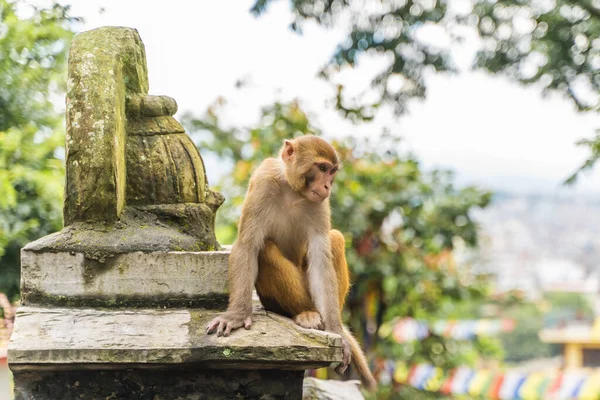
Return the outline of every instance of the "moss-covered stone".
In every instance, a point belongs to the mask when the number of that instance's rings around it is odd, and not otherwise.
[[[84,251],[89,258],[100,262],[114,254],[126,251],[158,251],[163,250],[202,251],[220,248],[214,234],[215,212],[223,201],[222,195],[209,191],[204,164],[198,150],[181,125],[171,116],[178,110],[175,100],[167,96],[148,95],[148,82],[144,47],[135,28],[105,27],[78,34],[75,38],[70,50],[67,101],[67,169],[64,210],[65,226],[73,229],[64,231],[47,241],[47,249]],[[98,269],[90,268],[90,277]]]
[[[103,262],[119,254],[138,251],[150,252],[165,251],[205,251],[220,250],[221,248],[214,235],[214,215],[206,204],[178,204],[175,205],[150,206],[146,208],[136,209],[132,207],[126,207],[119,221],[110,222],[76,223],[71,225],[56,233],[44,237],[25,246],[23,250],[38,252],[69,252],[84,253],[87,258]],[[187,216],[194,213],[200,217],[196,220],[189,220],[186,226],[183,222]]]
[[[175,100],[169,96],[159,95],[151,95],[139,96],[135,95],[127,97],[127,112],[128,116],[136,117],[143,116],[149,117],[168,116],[173,116],[177,111],[177,104]]]
[[[154,214],[164,223],[183,233],[196,238],[195,245],[191,248],[184,248],[180,247],[172,249],[175,251],[213,251],[221,248],[214,235],[215,221],[215,215],[214,211],[222,202],[222,197],[218,198],[219,195],[209,191],[210,197],[206,200],[211,200],[215,198],[216,207],[212,201],[207,201],[206,204],[195,204],[191,203],[181,204],[159,205],[137,206],[136,210],[142,211]]]
[[[129,119],[128,136],[146,136],[161,135],[183,133],[185,132],[183,126],[171,116],[166,116],[150,117],[141,116],[137,117],[130,117]]]
[[[202,308],[208,310],[224,310],[228,302],[228,295],[221,293],[213,293],[206,295],[183,295],[175,296],[157,295],[139,296],[135,295],[99,296],[92,297],[86,296],[76,296],[52,295],[40,292],[30,288],[24,287],[22,295],[24,305],[41,305],[59,307],[94,308],[99,310],[118,309],[122,309],[126,308],[131,309],[166,308],[170,309],[177,308]]]
[[[131,205],[156,205],[180,203],[204,203],[208,188],[203,164],[197,149],[187,134],[178,134],[143,136],[129,136],[127,148],[127,203]]]
[[[128,28],[105,27],[81,33],[74,38],[70,49],[67,94],[66,179],[64,217],[65,226],[82,221],[114,221],[118,219],[125,205],[125,161],[126,129],[125,100],[128,94],[147,94],[148,84],[144,46],[136,30]]]

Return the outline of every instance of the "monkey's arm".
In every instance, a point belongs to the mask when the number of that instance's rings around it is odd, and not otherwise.
[[[344,372],[351,360],[351,352],[350,345],[346,339],[341,317],[339,302],[338,286],[336,274],[332,264],[331,255],[331,245],[328,233],[317,233],[309,236],[308,250],[307,254],[308,262],[308,270],[309,292],[317,310],[321,315],[326,330],[336,333],[342,336],[343,349],[343,359],[341,365],[335,370],[340,374]]]
[[[244,205],[239,227],[239,233],[238,238],[232,248],[228,263],[229,305],[227,311],[215,318],[207,326],[205,331],[209,334],[216,331],[217,336],[228,336],[232,330],[242,327],[250,329],[252,322],[252,293],[258,273],[258,253],[264,245],[267,221],[264,208],[256,207],[256,202],[250,201]]]
[[[242,327],[246,329],[250,329],[252,321],[252,292],[256,279],[258,271],[258,253],[260,248],[255,241],[247,242],[238,240],[233,246],[229,257],[228,276],[229,289],[230,293],[228,311],[213,319],[207,326],[207,333],[212,333],[216,330],[217,336],[228,336],[232,330]]]

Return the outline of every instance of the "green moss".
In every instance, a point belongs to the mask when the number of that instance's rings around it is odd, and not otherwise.
[[[22,305],[33,306],[31,305],[66,307],[89,307],[102,309],[129,308],[201,308],[211,310],[223,310],[227,307],[228,296],[223,294],[214,294],[198,296],[183,296],[179,297],[159,295],[151,296],[125,296],[125,295],[113,297],[105,296],[95,296],[94,298],[81,296],[72,296],[72,297],[52,295],[45,293],[41,293],[26,287],[22,287]]]
[[[104,263],[119,254],[137,251],[151,252],[160,251],[213,251],[221,248],[212,231],[205,228],[201,224],[194,230],[183,230],[177,222],[183,220],[188,215],[205,212],[207,208],[200,204],[186,204],[184,205],[165,205],[142,209],[126,207],[119,221],[104,223],[76,223],[57,233],[47,236],[29,244],[24,248],[29,251],[40,252],[46,251],[55,252],[75,252],[84,253],[87,259],[94,260]],[[89,271],[93,272],[94,268],[90,266]],[[140,225],[144,225],[145,229],[140,229]],[[100,266],[95,269],[102,270]],[[185,214],[179,214],[184,210]]]
[[[119,274],[124,274],[125,270],[129,267],[125,264],[119,264],[118,267]]]
[[[66,157],[67,177],[66,194],[64,209],[64,218],[66,226],[79,221],[112,221],[117,220],[125,204],[125,91],[147,91],[147,86],[140,85],[137,87],[126,85],[122,78],[122,67],[120,54],[130,52],[143,52],[136,41],[137,31],[125,28],[102,28],[83,33],[75,37],[70,50],[69,63],[69,83],[67,93],[67,100],[70,106],[67,110],[67,133],[70,140]],[[147,81],[147,77],[140,77],[139,82]]]

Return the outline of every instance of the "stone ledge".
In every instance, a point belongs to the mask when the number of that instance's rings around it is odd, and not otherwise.
[[[22,268],[22,305],[44,305],[86,307],[195,307],[216,308],[223,307],[227,302],[227,263],[229,251],[185,252],[136,252],[117,254],[101,262],[86,257],[84,253],[60,251],[56,252],[39,252],[23,250],[21,258]]]
[[[262,310],[255,310],[253,326],[250,330],[238,329],[228,337],[219,337],[204,334],[205,324],[218,313],[202,309],[134,310],[117,310],[41,308],[23,306],[18,310],[15,329],[10,342],[8,355],[11,369],[20,370],[42,369],[49,366],[54,370],[58,367],[77,368],[84,364],[97,369],[126,368],[148,366],[194,364],[203,368],[224,369],[285,369],[296,370],[323,367],[342,360],[341,337],[328,332],[304,329],[294,324],[290,319]]]

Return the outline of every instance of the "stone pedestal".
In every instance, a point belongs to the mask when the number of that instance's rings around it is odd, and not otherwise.
[[[205,324],[227,305],[227,251],[217,242],[214,232],[215,213],[224,200],[220,194],[209,189],[201,154],[173,116],[178,108],[174,98],[149,95],[145,51],[137,31],[129,28],[105,27],[78,34],[71,43],[67,95],[66,180],[64,211],[65,229],[28,245],[22,250],[21,302],[9,348],[9,365],[14,373],[16,400],[121,399],[301,399],[303,370],[342,361],[341,337],[333,334],[302,329],[286,318],[266,313],[257,303],[252,330],[239,329],[226,338],[205,335]]]
[[[17,400],[96,399],[227,399],[231,398],[266,399],[301,399],[304,370],[326,366],[341,360],[341,339],[337,335],[321,331],[303,329],[289,319],[266,311],[256,302],[252,329],[234,331],[228,338],[205,334],[204,327],[223,307],[226,298],[227,250],[212,252],[185,252],[127,253],[116,256],[90,279],[85,254],[40,251],[40,243],[34,243],[23,250],[23,305],[19,308],[9,350],[10,367],[14,374]]]

